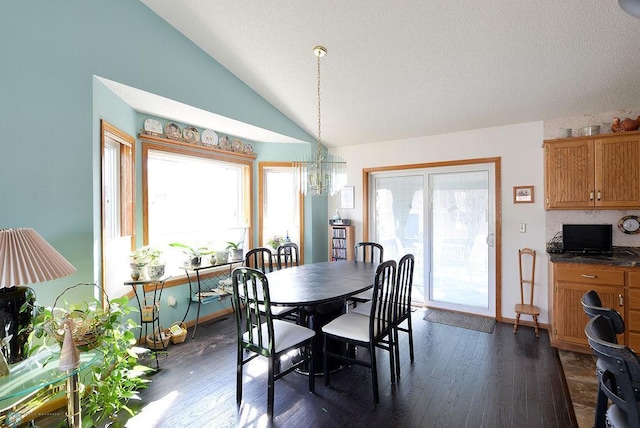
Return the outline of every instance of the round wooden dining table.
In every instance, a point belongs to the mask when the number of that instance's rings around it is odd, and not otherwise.
[[[314,358],[314,368],[317,375],[322,374],[323,366],[323,338],[322,327],[337,317],[346,312],[346,299],[373,287],[374,276],[378,264],[359,261],[338,261],[334,262],[322,262],[283,269],[266,274],[269,284],[270,301],[272,305],[297,306],[300,312],[299,323],[312,329],[316,332],[315,343],[316,354]],[[341,365],[329,364],[332,371],[341,368]],[[330,345],[333,352],[337,351],[335,345]]]

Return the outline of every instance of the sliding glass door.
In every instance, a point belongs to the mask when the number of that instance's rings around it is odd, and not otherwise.
[[[495,223],[495,189],[493,164],[481,164],[428,168],[417,170],[375,173],[371,175],[370,186],[371,227],[370,236],[385,247],[385,259],[398,259],[404,254],[410,252],[416,256],[413,296],[413,301],[429,306],[491,316],[495,316],[495,250],[493,244],[493,230]]]

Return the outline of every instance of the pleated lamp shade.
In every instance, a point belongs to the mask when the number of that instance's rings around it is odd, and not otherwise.
[[[64,277],[76,272],[75,268],[34,230],[30,228],[21,228],[17,229],[0,229],[0,288],[39,283]]]

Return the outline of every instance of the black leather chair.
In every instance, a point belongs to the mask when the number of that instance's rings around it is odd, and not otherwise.
[[[596,291],[592,290],[582,295],[581,302],[584,311],[590,319],[601,315],[609,324],[611,329],[614,333],[609,341],[617,344],[617,335],[624,333],[625,329],[624,321],[621,315],[613,309],[602,307],[602,303],[600,298]],[[607,397],[604,391],[599,387],[597,395],[595,418],[595,428],[602,428],[606,427]],[[599,384],[604,370],[598,358],[596,365],[596,370]]]
[[[585,328],[585,332],[591,348],[598,359],[599,367],[599,389],[612,404],[606,412],[606,421],[604,426],[617,428],[622,427],[631,427],[640,428],[640,414],[637,401],[640,397],[640,358],[628,347],[615,343],[616,334],[610,322],[602,315],[597,315],[590,320]],[[596,420],[596,427],[600,422]]]

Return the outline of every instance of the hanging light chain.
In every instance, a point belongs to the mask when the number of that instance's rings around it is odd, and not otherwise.
[[[322,162],[321,151],[321,68],[320,64],[321,62],[321,58],[327,53],[326,48],[317,45],[314,49],[314,53],[317,57],[317,98],[318,120],[317,127],[318,125],[317,150],[317,154],[318,162]]]

